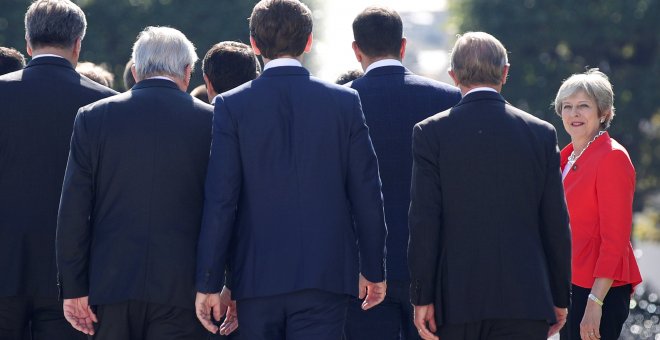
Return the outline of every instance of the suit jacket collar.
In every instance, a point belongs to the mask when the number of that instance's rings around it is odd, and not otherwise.
[[[155,78],[156,79],[145,79],[139,82],[135,85],[133,87],[131,90],[134,90],[155,87],[159,87],[170,88],[178,90],[180,90],[176,83],[172,81],[163,79],[159,79]]]
[[[275,67],[267,69],[258,77],[261,78],[266,77],[287,76],[310,76],[309,71],[303,67],[293,66],[278,66],[280,67]]]
[[[502,102],[507,103],[503,96],[499,93],[490,91],[478,91],[469,94],[463,97],[455,107],[468,103],[480,101],[485,100],[493,100]]]
[[[67,60],[63,58],[50,56],[44,56],[31,60],[26,66],[26,68],[37,66],[46,65],[50,65],[68,68],[75,71],[71,63]]]
[[[387,75],[400,74],[413,74],[408,69],[403,66],[381,66],[383,67],[378,67],[371,70],[363,75],[366,77],[370,77]]]

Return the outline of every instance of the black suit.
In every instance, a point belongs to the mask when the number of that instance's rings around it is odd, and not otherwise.
[[[201,222],[204,184],[211,139],[212,107],[181,91],[174,82],[162,79],[148,79],[140,82],[127,92],[82,108],[76,117],[69,158],[62,191],[57,231],[57,261],[64,299],[89,295],[89,303],[103,309],[105,305],[126,303],[127,320],[142,319],[142,312],[131,313],[147,304],[165,305],[187,310],[187,317],[201,328],[194,315],[194,287],[196,244]],[[122,327],[100,317],[99,337],[109,328]],[[105,309],[104,314],[109,315],[112,311]],[[105,333],[112,337],[120,333]]]
[[[441,337],[444,329],[495,319],[518,319],[555,321],[553,306],[566,307],[569,301],[570,277],[570,237],[567,214],[559,169],[559,156],[555,130],[551,125],[507,104],[499,93],[480,91],[466,95],[453,109],[428,118],[415,126],[413,134],[413,155],[414,159],[409,218],[410,232],[409,262],[411,273],[411,302],[416,305],[434,304]],[[523,324],[513,322],[513,328]]]
[[[34,337],[39,336],[35,332],[36,315],[30,315],[31,311],[44,309],[37,306],[50,304],[57,308],[62,327],[67,331],[72,328],[65,322],[61,313],[61,302],[57,302],[56,270],[54,244],[58,205],[74,119],[77,111],[80,107],[117,93],[112,90],[100,85],[76,73],[70,62],[63,58],[53,57],[39,57],[31,61],[25,69],[0,77],[0,197],[0,292],[0,316],[0,330],[0,338],[7,336],[9,329],[19,332],[32,318]],[[6,324],[10,316],[23,319],[12,325]],[[46,337],[52,338],[57,335],[47,333]],[[41,302],[29,301],[35,297]],[[17,309],[25,309],[20,314]],[[6,302],[11,296],[12,302]]]

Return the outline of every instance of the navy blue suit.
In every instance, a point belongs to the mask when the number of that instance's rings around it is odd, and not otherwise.
[[[378,282],[385,280],[384,253],[386,232],[377,162],[365,123],[357,93],[350,89],[313,78],[303,67],[284,66],[266,69],[259,78],[217,97],[215,103],[212,146],[207,176],[203,220],[198,248],[197,289],[201,292],[218,292],[221,288],[227,262],[231,264],[231,285],[233,297],[239,301],[239,316],[243,327],[246,315],[241,315],[241,300],[267,297],[309,290],[318,290],[343,296],[358,294],[358,273],[362,273],[369,281]]]
[[[74,330],[63,318],[62,302],[57,300],[58,296],[55,259],[55,235],[58,207],[75,115],[80,107],[117,93],[78,74],[67,59],[50,56],[43,56],[31,60],[25,69],[4,75],[0,79],[0,273],[0,338],[15,338],[30,325],[33,337],[48,339],[67,339],[84,338],[83,334]]]
[[[197,238],[201,222],[204,185],[211,139],[212,107],[190,96],[171,81],[162,79],[147,79],[139,82],[129,91],[81,108],[75,121],[70,154],[65,175],[58,218],[56,248],[59,277],[64,298],[89,297],[89,303],[98,307],[99,322],[95,337],[99,339],[128,339],[140,333],[146,338],[176,338],[168,332],[188,334],[185,339],[204,338],[205,332],[193,313],[195,294],[195,259]],[[129,324],[147,328],[144,332]]]
[[[402,66],[382,66],[370,70],[362,77],[353,81],[351,87],[358,91],[375,150],[378,156],[386,218],[388,225],[387,256],[388,289],[386,300],[381,304],[366,312],[360,309],[360,301],[353,301],[347,317],[346,337],[350,339],[364,339],[368,338],[389,339],[398,338],[400,333],[402,338],[417,337],[417,332],[412,322],[411,308],[408,296],[409,276],[407,262],[408,228],[407,217],[410,198],[410,186],[412,163],[412,130],[415,124],[458,103],[461,97],[460,91],[456,87],[414,74]]]

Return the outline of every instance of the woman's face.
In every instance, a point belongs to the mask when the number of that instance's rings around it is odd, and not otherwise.
[[[561,106],[561,116],[565,130],[570,135],[573,142],[585,143],[593,138],[597,133],[600,128],[600,119],[597,105],[594,99],[589,96],[585,91],[577,91],[562,101]]]

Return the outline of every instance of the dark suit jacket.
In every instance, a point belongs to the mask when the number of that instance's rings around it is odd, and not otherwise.
[[[76,118],[59,211],[57,237],[57,261],[64,298],[71,298],[89,295],[90,303],[94,305],[122,302],[130,299],[189,308],[194,306],[195,249],[202,215],[203,187],[210,147],[212,107],[183,92],[171,81],[160,79],[148,79],[140,82],[127,92],[82,108]]]
[[[374,283],[384,280],[384,248],[386,234],[377,162],[364,120],[357,92],[348,88],[324,82],[310,76],[305,68],[285,66],[268,69],[257,79],[216,97],[213,138],[206,188],[203,223],[199,241],[197,289],[202,292],[218,292],[222,284],[224,267],[231,255],[233,296],[237,299],[268,296],[312,288],[344,294],[357,294],[359,271]],[[229,252],[229,238],[233,231],[235,251]]]
[[[499,93],[479,91],[467,95],[452,109],[431,117],[415,126],[413,137],[413,176],[411,192],[409,261],[411,273],[411,300],[414,305],[435,304],[437,324],[474,322],[487,319],[525,319],[554,321],[553,305],[566,308],[569,302],[571,241],[559,166],[559,154],[555,130],[551,125],[507,104]]]
[[[359,92],[362,107],[378,159],[381,179],[386,219],[388,227],[387,248],[387,279],[408,280],[407,251],[409,234],[407,217],[410,199],[410,186],[412,163],[412,145],[411,132],[415,124],[432,115],[448,109],[458,103],[461,97],[460,91],[456,87],[414,74],[401,66],[385,66],[372,69],[362,77],[352,82],[351,87]]]
[[[117,93],[78,74],[66,59],[55,57],[41,57],[31,61],[24,70],[10,73],[0,77],[0,271],[0,296],[10,296],[57,297],[55,255],[54,244],[58,205],[74,119],[78,109],[82,106]]]

